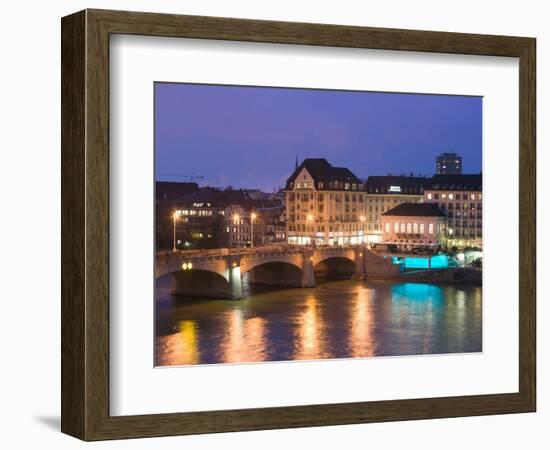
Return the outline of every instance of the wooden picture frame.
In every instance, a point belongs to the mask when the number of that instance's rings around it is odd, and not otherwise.
[[[62,28],[62,432],[86,440],[130,438],[391,421],[526,412],[535,411],[536,399],[536,220],[535,39],[528,38],[344,26],[99,10],[85,10],[63,18]],[[109,35],[118,33],[140,35],[375,49],[515,57],[519,58],[520,175],[519,230],[519,391],[515,393],[266,408],[131,416],[109,416]]]

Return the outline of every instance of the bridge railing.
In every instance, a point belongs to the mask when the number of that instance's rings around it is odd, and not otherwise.
[[[238,256],[247,258],[284,256],[295,254],[301,254],[306,248],[322,254],[337,254],[357,246],[322,246],[307,247],[285,244],[283,245],[278,245],[247,248],[227,248],[209,249],[191,250],[161,251],[156,253],[156,258],[158,263],[172,263],[186,259],[191,259],[197,261],[214,261],[225,258],[228,256]]]

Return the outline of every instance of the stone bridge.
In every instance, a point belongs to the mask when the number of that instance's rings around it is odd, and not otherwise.
[[[315,287],[315,272],[331,275],[344,274],[359,277],[367,277],[367,262],[377,257],[363,246],[333,247],[322,247],[270,246],[244,249],[224,249],[166,252],[157,252],[155,266],[155,277],[161,277],[172,273],[172,294],[211,298],[226,298],[237,299],[242,298],[242,280],[252,283],[293,287]],[[382,261],[383,266],[391,263]]]

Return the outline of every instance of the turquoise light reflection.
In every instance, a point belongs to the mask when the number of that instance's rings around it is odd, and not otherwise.
[[[428,301],[438,303],[443,300],[443,290],[436,285],[424,283],[402,283],[391,287],[392,301]]]

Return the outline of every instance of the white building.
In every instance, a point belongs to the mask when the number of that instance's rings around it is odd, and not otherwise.
[[[382,240],[384,244],[391,244],[396,245],[399,249],[404,251],[411,250],[418,247],[425,247],[438,248],[443,242],[445,237],[446,221],[445,215],[435,204],[421,203],[403,203],[382,214]]]
[[[347,168],[334,167],[325,159],[305,159],[295,170],[287,181],[285,190],[286,200],[286,232],[288,244],[311,245],[344,245],[365,243],[365,195],[363,182]]]

